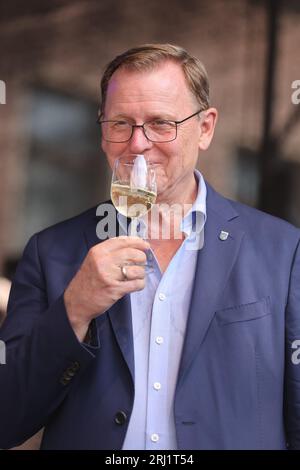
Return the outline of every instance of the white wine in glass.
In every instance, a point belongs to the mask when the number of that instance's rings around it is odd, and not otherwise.
[[[145,189],[139,188],[133,188],[129,185],[117,181],[112,183],[111,192],[111,197],[114,205],[118,211],[125,216],[131,218],[138,218],[144,216],[152,207],[155,202],[156,198],[156,192]]]
[[[141,232],[137,230],[139,222],[139,218],[143,217],[152,207],[156,200],[157,194],[156,178],[154,165],[145,158],[144,155],[126,155],[115,160],[113,171],[111,187],[111,198],[114,205],[118,212],[132,220],[130,235],[141,236]],[[146,271],[150,272],[152,269],[152,264],[147,257]]]

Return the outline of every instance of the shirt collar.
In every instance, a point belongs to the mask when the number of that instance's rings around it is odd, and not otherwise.
[[[185,233],[189,237],[192,232],[199,234],[203,230],[206,219],[206,201],[207,191],[205,182],[203,177],[199,170],[195,169],[194,174],[198,184],[198,189],[197,196],[191,208],[183,219],[181,223],[181,231]]]

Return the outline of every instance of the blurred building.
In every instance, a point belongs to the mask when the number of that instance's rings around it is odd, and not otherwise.
[[[105,64],[114,56],[129,47],[146,42],[171,42],[180,44],[204,61],[210,77],[213,103],[220,111],[220,119],[213,145],[201,158],[198,165],[209,181],[223,194],[255,206],[261,205],[261,173],[271,184],[262,186],[269,197],[265,207],[300,226],[300,142],[299,123],[300,107],[291,102],[292,81],[299,79],[300,7],[298,0],[272,1],[280,6],[275,22],[276,39],[270,49],[270,0],[213,0],[209,2],[198,0],[183,2],[179,0],[140,2],[133,0],[49,0],[41,2],[37,0],[12,0],[0,4],[0,79],[6,83],[6,104],[0,105],[0,271],[4,272],[4,264],[19,257],[29,236],[38,230],[78,213],[108,196],[109,172],[100,148],[100,136],[96,121],[100,76]],[[271,108],[267,109],[266,99],[268,84],[272,87]],[[262,153],[270,159],[274,156],[273,163],[263,170]],[[276,53],[269,68],[271,48]]]

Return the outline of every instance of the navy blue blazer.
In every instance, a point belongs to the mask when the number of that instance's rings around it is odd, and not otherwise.
[[[269,449],[300,448],[300,367],[295,360],[295,340],[300,339],[300,231],[288,223],[221,196],[208,185],[207,214],[204,249],[199,250],[194,284],[174,403],[178,449]],[[97,218],[95,208],[69,220],[60,223],[33,236],[26,247],[12,286],[8,316],[1,330],[1,338],[7,345],[7,365],[0,365],[0,448],[17,446],[45,425],[42,449],[121,449],[129,421],[134,399],[134,360],[129,296],[125,296],[91,324],[91,344],[80,344],[68,321],[63,299],[64,290],[79,268],[89,249],[98,242],[96,231]],[[220,240],[219,235],[222,230],[229,233],[227,240]]]

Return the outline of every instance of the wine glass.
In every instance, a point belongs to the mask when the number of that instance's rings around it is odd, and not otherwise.
[[[146,215],[151,209],[156,200],[157,194],[157,189],[155,169],[154,164],[150,162],[141,154],[130,154],[116,159],[114,163],[111,186],[111,198],[114,205],[118,212],[131,219],[130,230],[130,235],[137,236],[146,239],[145,230],[140,229],[141,225],[145,223],[144,219],[141,223],[139,219]],[[149,251],[146,252],[147,259],[145,267],[145,272],[151,272],[153,269],[153,263],[149,257]]]

